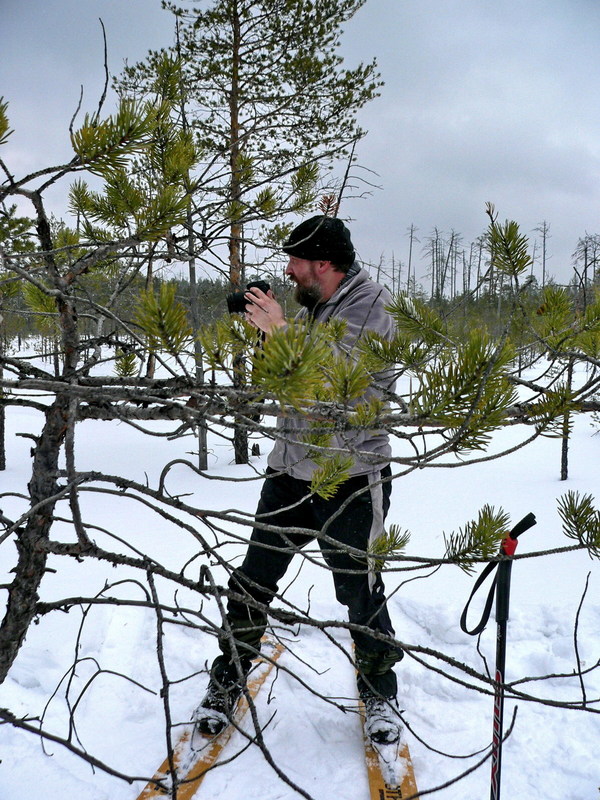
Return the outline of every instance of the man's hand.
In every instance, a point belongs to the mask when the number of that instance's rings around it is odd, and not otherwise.
[[[282,308],[275,298],[273,293],[270,289],[266,294],[256,287],[253,287],[244,294],[247,301],[245,318],[252,325],[258,329],[268,334],[275,328],[282,327],[287,324]]]

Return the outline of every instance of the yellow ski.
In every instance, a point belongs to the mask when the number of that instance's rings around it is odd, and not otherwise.
[[[402,740],[391,745],[376,745],[364,734],[365,757],[370,791],[370,800],[404,800],[419,797],[411,757],[407,743]],[[362,722],[364,727],[365,718],[363,704],[359,701]]]
[[[194,732],[193,727],[187,727],[173,749],[173,766],[177,776],[177,800],[191,800],[200,786],[207,771],[215,765],[223,749],[243,719],[249,707],[247,698],[245,694],[240,698],[231,723],[221,733],[211,739]],[[248,694],[253,701],[275,664],[284,649],[282,643],[274,643],[268,653],[268,661],[259,657],[259,665],[249,677],[247,685]],[[172,796],[172,791],[161,788],[157,783],[172,784],[170,763],[168,756],[153,777],[138,796],[138,800],[150,800]]]

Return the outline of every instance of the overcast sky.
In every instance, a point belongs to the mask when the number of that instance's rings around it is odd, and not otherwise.
[[[485,202],[494,202],[501,218],[515,219],[529,236],[544,220],[549,224],[548,271],[561,281],[570,278],[571,253],[584,233],[600,233],[600,0],[368,0],[346,29],[343,52],[348,66],[376,57],[385,84],[379,97],[361,113],[361,123],[369,132],[358,153],[360,163],[377,174],[373,180],[381,187],[366,200],[348,203],[341,216],[352,216],[353,239],[362,259],[377,262],[381,255],[406,261],[408,252],[407,228],[414,223],[422,242],[434,229],[462,234],[465,247],[486,228]],[[0,0],[0,93],[8,101],[13,135],[3,154],[15,175],[70,158],[68,126],[84,85],[84,110],[94,110],[103,85],[103,46],[99,18],[103,18],[108,38],[110,72],[119,73],[126,58],[133,62],[172,40],[172,20],[156,0]]]

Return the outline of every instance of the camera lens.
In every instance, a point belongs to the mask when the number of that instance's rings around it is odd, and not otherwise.
[[[229,314],[235,313],[244,314],[247,302],[245,295],[249,288],[257,288],[266,293],[270,290],[270,285],[265,281],[260,280],[249,282],[246,289],[242,291],[230,293],[226,299]]]

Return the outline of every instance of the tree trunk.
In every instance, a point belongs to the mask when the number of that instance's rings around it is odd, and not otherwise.
[[[411,282],[412,266],[413,244],[415,236],[416,228],[412,223],[409,229],[409,248],[408,263],[407,286],[407,296],[411,296]]]
[[[0,405],[0,471],[4,471],[6,468],[6,455],[5,442],[6,438],[5,433],[5,426],[6,422],[4,405]],[[0,377],[2,377],[2,371],[0,368]]]
[[[191,206],[188,206],[187,222],[188,232],[189,275],[190,287],[190,303],[192,327],[194,334],[194,345],[195,373],[196,381],[200,386],[204,384],[204,372],[202,351],[198,336],[200,328],[197,279],[196,272],[196,263],[194,255],[194,240],[193,225],[191,213]],[[208,467],[207,427],[204,421],[199,420],[197,429],[198,441],[198,466],[200,470],[206,471]]]
[[[2,394],[3,390],[0,387],[0,472],[6,469],[5,431],[5,425],[6,421],[5,412],[5,407],[2,403]],[[0,380],[3,376],[3,369],[1,357],[4,353],[5,345],[4,337],[0,334]],[[0,325],[2,322],[2,305],[0,301]]]
[[[195,376],[198,384],[203,386],[204,380],[203,355],[199,340],[200,322],[195,252],[196,240],[194,232],[192,212],[192,203],[190,199],[187,206],[186,220],[187,230],[187,253],[189,258],[188,269],[190,288],[190,302],[191,320],[194,337]],[[208,467],[207,427],[203,420],[198,421],[198,466],[200,470],[206,471]],[[180,70],[180,85],[179,89],[182,125],[186,133],[189,129],[186,107],[186,95],[183,81]],[[176,28],[178,56],[181,60],[181,52],[179,30],[179,22],[177,19]],[[191,184],[188,171],[186,188],[189,193]]]
[[[31,508],[37,508],[28,519],[25,527],[17,532],[16,544],[18,553],[18,562],[14,570],[14,578],[8,590],[7,611],[0,627],[0,684],[4,681],[26,636],[29,627],[35,616],[38,598],[38,590],[46,568],[47,555],[44,543],[48,541],[53,519],[53,511],[56,503],[58,459],[69,420],[69,399],[61,395],[47,411],[45,424],[34,451],[32,476],[29,485]]]
[[[232,65],[230,103],[230,169],[231,173],[230,196],[232,218],[230,226],[229,251],[229,277],[232,290],[237,291],[241,288],[243,273],[241,254],[242,224],[240,220],[242,189],[241,185],[239,131],[239,70],[240,48],[240,24],[236,3],[232,14],[233,34]],[[236,425],[234,429],[233,443],[235,464],[248,464],[248,434],[246,428]],[[244,357],[240,354],[234,354],[233,360],[234,386],[240,391],[244,386]]]
[[[562,436],[561,459],[561,481],[564,481],[568,479],[568,462],[569,440],[569,430],[570,414],[568,411],[564,416],[563,421]],[[570,392],[571,390],[572,386],[574,362],[572,358],[569,361],[567,372],[567,385]]]
[[[151,291],[153,288],[154,283],[153,262],[153,258],[150,256],[148,263],[145,286],[146,292]],[[153,352],[149,352],[146,367],[146,377],[151,379],[155,377],[156,361],[156,357]]]
[[[7,607],[0,629],[0,683],[4,681],[35,616],[38,597],[38,589],[45,571],[47,559],[46,547],[54,518],[53,513],[57,501],[59,454],[69,426],[74,420],[69,413],[70,399],[66,393],[60,393],[46,412],[46,420],[33,453],[32,476],[28,485],[31,512],[24,526],[17,531],[16,541],[18,561],[14,571],[14,578],[8,589]],[[60,342],[55,341],[55,366],[60,362],[59,351],[62,356],[62,376],[66,381],[76,376],[79,354],[78,315],[70,291],[68,280],[60,276],[53,254],[53,242],[49,225],[40,194],[32,193],[31,198],[37,213],[36,225],[48,273],[61,293],[57,300],[61,333]]]

